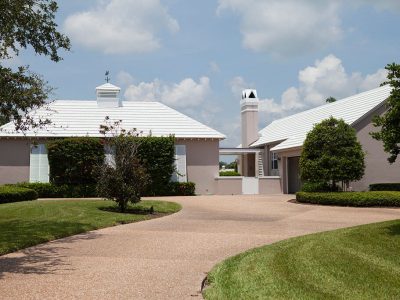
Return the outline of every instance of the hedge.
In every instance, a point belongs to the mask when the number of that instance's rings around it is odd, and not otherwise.
[[[139,158],[143,163],[151,179],[151,182],[147,188],[145,194],[151,196],[168,194],[169,184],[174,171],[175,171],[175,139],[172,135],[168,137],[143,137],[135,138],[140,145],[138,149],[138,154]]]
[[[400,191],[400,183],[378,183],[376,184],[370,184],[369,188],[371,192],[372,191]]]
[[[0,186],[0,204],[3,203],[7,203],[23,201],[34,200],[38,198],[38,194],[35,190],[20,187],[4,186]]]
[[[219,176],[241,176],[241,174],[235,171],[220,171],[219,174]]]
[[[371,192],[340,192],[320,193],[316,193],[300,192],[296,193],[296,199],[298,202],[305,203],[317,204],[326,205],[349,206],[360,207],[370,207],[374,206],[389,207],[400,207],[400,192],[392,191],[373,191]]]
[[[79,137],[75,138],[58,139],[47,143],[48,157],[50,169],[50,182],[59,185],[92,184],[96,183],[96,177],[94,171],[97,166],[102,164],[105,157],[104,150],[104,146],[101,140],[97,138],[85,137]]]
[[[96,188],[96,184],[76,185],[57,185],[49,183],[19,183],[14,185],[8,185],[8,186],[28,188],[33,190],[37,192],[39,198],[74,198],[93,197],[97,197]]]

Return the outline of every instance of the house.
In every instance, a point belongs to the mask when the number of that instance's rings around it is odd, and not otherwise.
[[[122,120],[121,127],[128,129],[135,128],[144,135],[161,136],[175,135],[176,141],[175,145],[177,170],[181,176],[177,176],[179,181],[191,181],[196,183],[196,194],[214,194],[215,178],[218,174],[219,156],[219,140],[226,138],[223,134],[159,102],[148,102],[122,101],[119,97],[120,88],[108,83],[96,88],[97,99],[85,101],[77,100],[58,100],[49,104],[47,108],[41,108],[31,113],[33,117],[48,118],[53,122],[44,128],[29,130],[23,133],[15,131],[13,122],[1,126],[0,137],[0,184],[23,182],[49,182],[49,168],[45,143],[51,139],[67,137],[101,137],[99,126],[103,123],[107,115],[111,121]],[[39,145],[33,147],[34,143]]]
[[[372,124],[372,118],[376,115],[382,115],[385,111],[385,102],[391,91],[391,86],[386,85],[381,87],[295,114],[272,122],[262,130],[258,131],[258,107],[259,101],[255,90],[243,90],[241,104],[242,140],[242,148],[220,149],[221,154],[233,154],[240,155],[240,172],[245,177],[226,179],[221,177],[217,186],[217,192],[222,194],[231,191],[238,193],[260,194],[269,193],[295,193],[300,189],[301,183],[299,175],[299,160],[303,144],[307,134],[312,129],[314,125],[332,116],[338,119],[342,119],[356,130],[357,138],[366,154],[365,159],[366,168],[364,177],[360,181],[349,183],[353,191],[367,191],[370,183],[400,182],[400,161],[390,165],[387,160],[388,154],[384,152],[382,143],[373,139],[369,133],[378,130]]]

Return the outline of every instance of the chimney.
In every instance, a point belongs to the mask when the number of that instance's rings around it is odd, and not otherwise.
[[[257,91],[253,89],[247,89],[242,92],[242,98],[240,102],[241,108],[241,128],[242,148],[246,148],[258,139],[258,120],[259,100],[257,97]]]
[[[119,96],[120,88],[107,82],[107,83],[104,84],[100,86],[96,87],[96,91],[97,101],[98,107],[111,108],[119,107],[122,106],[122,102],[120,100],[118,96]]]

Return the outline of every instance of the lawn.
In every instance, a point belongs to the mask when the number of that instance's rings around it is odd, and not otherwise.
[[[234,257],[230,258],[214,267],[208,277],[208,286],[204,292],[205,299],[399,299],[400,295],[400,220],[366,225],[289,239],[284,241],[251,250]]]
[[[44,242],[92,230],[116,225],[140,221],[176,212],[180,210],[181,206],[176,203],[161,201],[143,201],[131,207],[129,213],[120,213],[115,211],[115,205],[112,201],[92,200],[75,200],[70,201],[62,200],[60,201],[34,201],[3,204],[0,205],[0,255],[4,254]],[[149,210],[152,205],[154,209],[154,214],[150,214]]]

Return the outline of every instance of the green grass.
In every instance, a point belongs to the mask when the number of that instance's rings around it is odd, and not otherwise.
[[[399,299],[400,295],[400,220],[373,224],[294,238],[248,251],[234,257],[230,258],[214,267],[208,277],[209,286],[204,290],[205,299],[379,299]]]
[[[1,255],[34,245],[56,239],[96,229],[127,223],[136,222],[179,211],[181,208],[180,204],[163,201],[143,201],[131,207],[129,213],[120,213],[115,211],[115,205],[112,201],[92,200],[62,200],[60,201],[34,201],[3,204],[0,205],[0,255]],[[151,215],[147,212],[152,205],[156,214]]]

